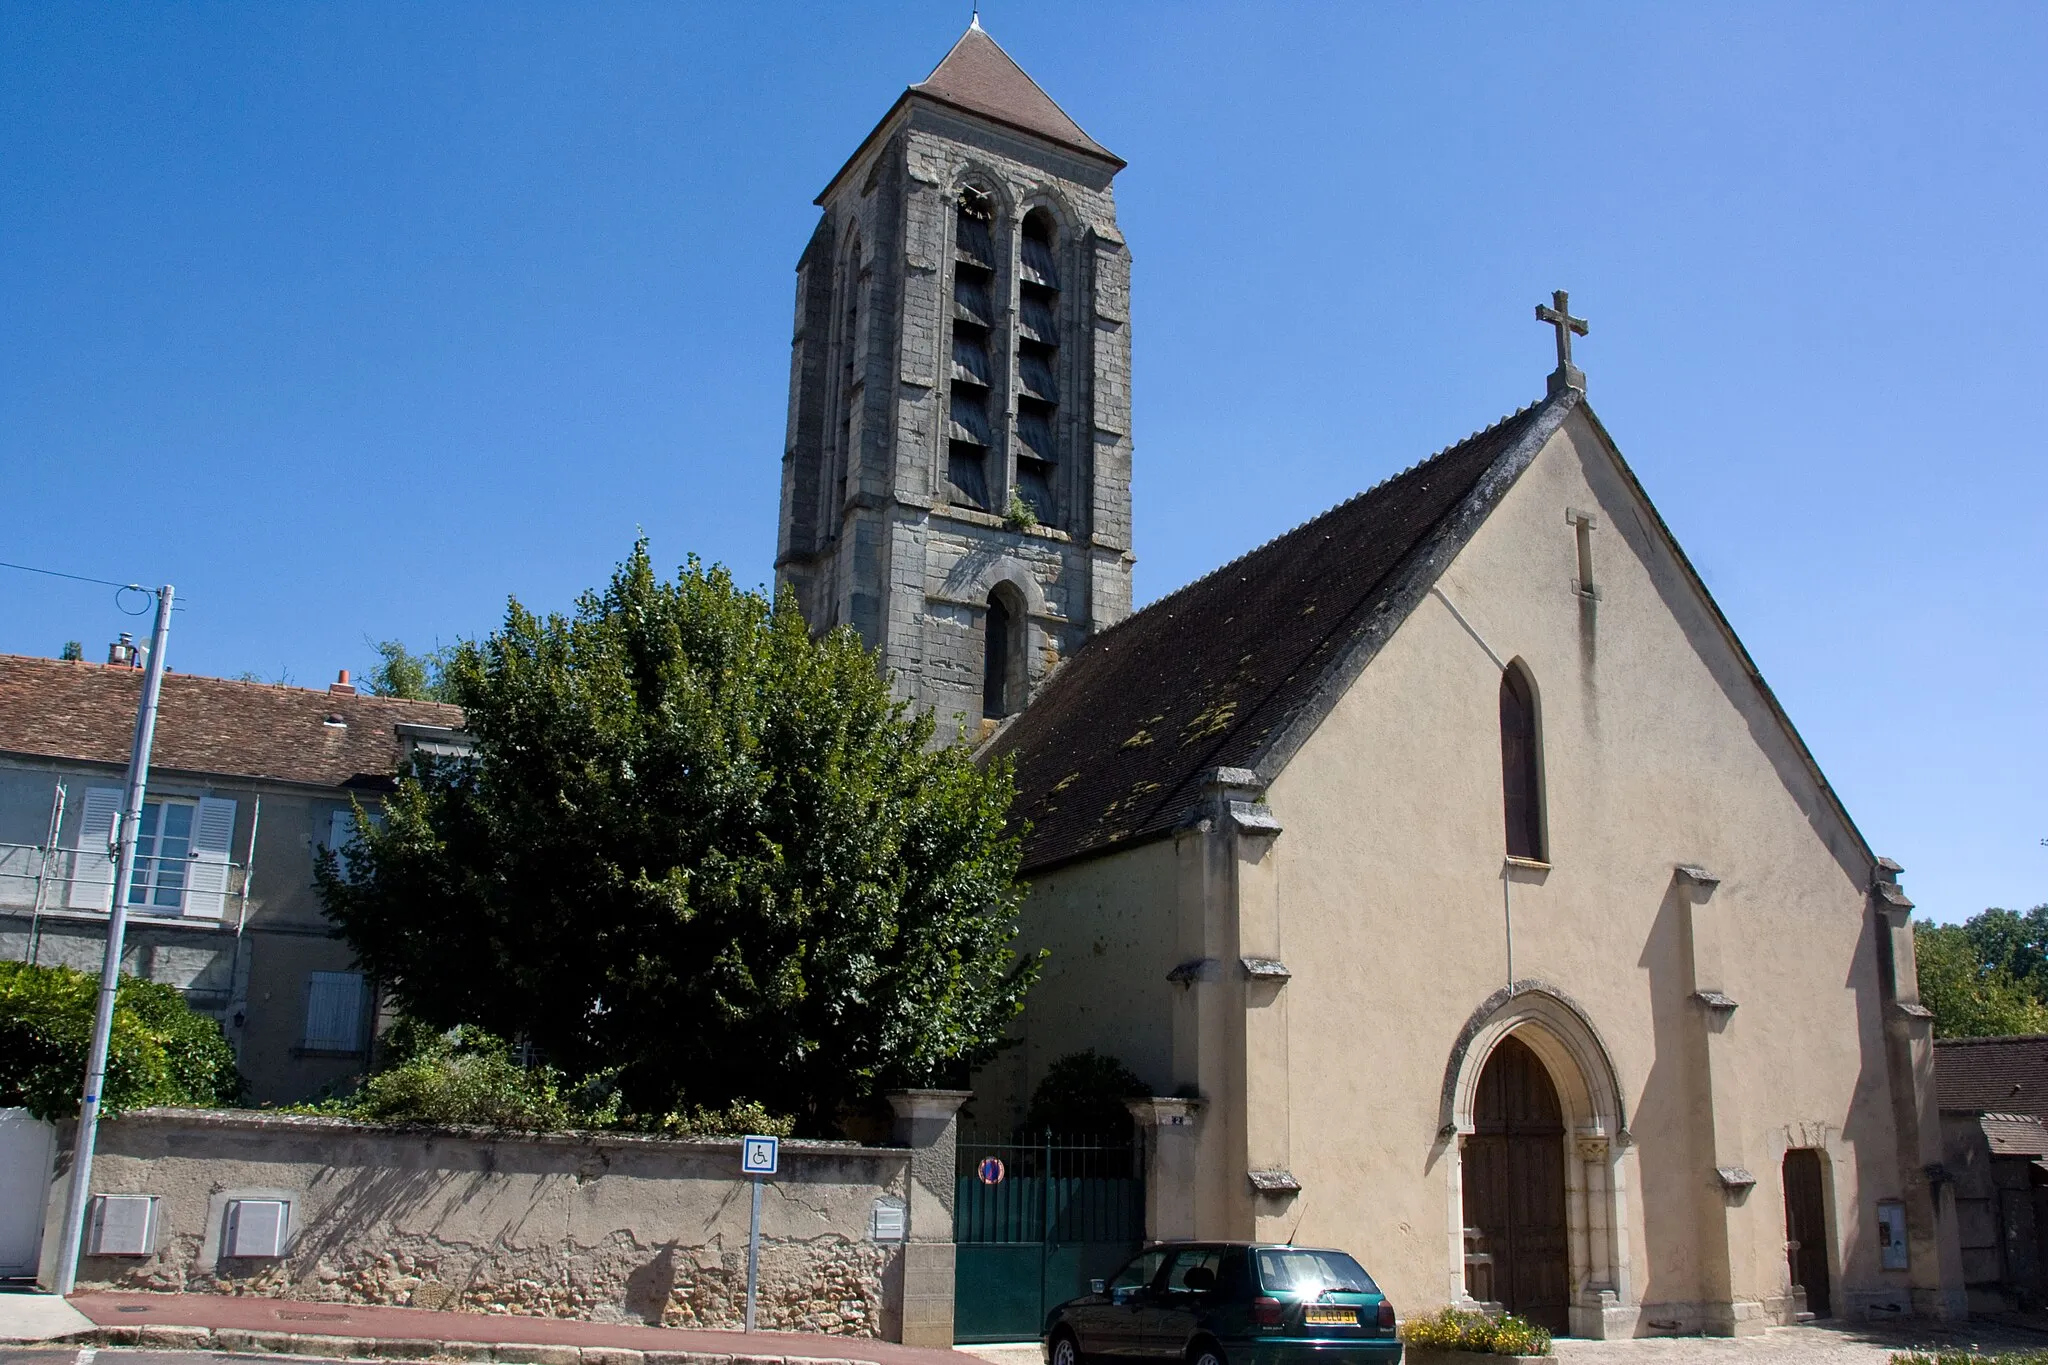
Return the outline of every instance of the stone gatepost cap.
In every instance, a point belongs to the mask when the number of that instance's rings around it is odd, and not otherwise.
[[[951,1117],[975,1095],[969,1090],[911,1089],[888,1092],[885,1097],[897,1117],[906,1119]]]
[[[1199,1099],[1184,1097],[1133,1097],[1124,1102],[1136,1123],[1158,1126],[1172,1126],[1184,1124],[1199,1113],[1203,1102]]]

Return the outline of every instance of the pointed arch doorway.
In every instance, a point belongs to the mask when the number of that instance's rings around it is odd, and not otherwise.
[[[1472,1131],[1463,1139],[1462,1176],[1468,1293],[1476,1300],[1502,1304],[1510,1311],[1559,1335],[1570,1331],[1569,1226],[1566,1181],[1566,1121],[1557,1088],[1538,1054],[1513,1036],[1506,1036],[1493,1049],[1480,1073],[1472,1108]]]

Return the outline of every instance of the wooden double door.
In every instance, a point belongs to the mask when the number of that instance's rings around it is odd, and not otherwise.
[[[1502,1304],[1510,1311],[1559,1335],[1569,1330],[1568,1220],[1565,1183],[1566,1129],[1557,1090],[1541,1060],[1526,1046],[1511,1036],[1499,1042],[1481,1073],[1474,1109],[1475,1131],[1465,1139],[1462,1154],[1463,1215],[1465,1228],[1467,1292],[1476,1300]]]

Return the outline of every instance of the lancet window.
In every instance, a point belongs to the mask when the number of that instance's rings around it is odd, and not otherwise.
[[[835,534],[846,499],[849,470],[855,459],[855,446],[859,438],[859,420],[864,374],[860,363],[862,344],[862,311],[867,288],[859,236],[850,238],[840,276],[842,283],[837,348],[839,360],[837,429],[822,523],[828,536]]]
[[[984,651],[983,716],[992,719],[1006,716],[1021,708],[1024,680],[1026,609],[1013,588],[999,586],[990,594],[984,615]]]
[[[986,510],[991,506],[989,467],[997,444],[995,440],[992,332],[996,321],[995,303],[994,196],[971,184],[963,188],[956,203],[951,324],[952,363],[948,391],[947,473],[950,501]]]
[[[1537,720],[1534,692],[1518,662],[1505,669],[1500,686],[1499,702],[1506,851],[1510,857],[1545,861],[1541,813],[1542,800]]]
[[[1052,215],[1041,206],[1025,214],[1020,233],[1020,271],[1015,353],[1017,368],[1017,488],[1040,522],[1053,526],[1065,526],[1059,499],[1059,345],[1060,281],[1056,257],[1057,228]]]

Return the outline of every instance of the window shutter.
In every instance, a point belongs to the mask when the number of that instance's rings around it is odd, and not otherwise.
[[[309,973],[305,1028],[303,1046],[308,1051],[333,1052],[356,1052],[361,1050],[365,991],[363,974],[352,972],[316,972]]]
[[[200,798],[194,824],[191,858],[183,912],[187,917],[217,919],[224,917],[231,870],[229,858],[238,804],[232,799]]]
[[[116,787],[91,787],[86,790],[72,862],[72,871],[65,904],[70,908],[106,911],[111,909],[116,866],[112,844],[115,824],[123,800],[123,789]]]

